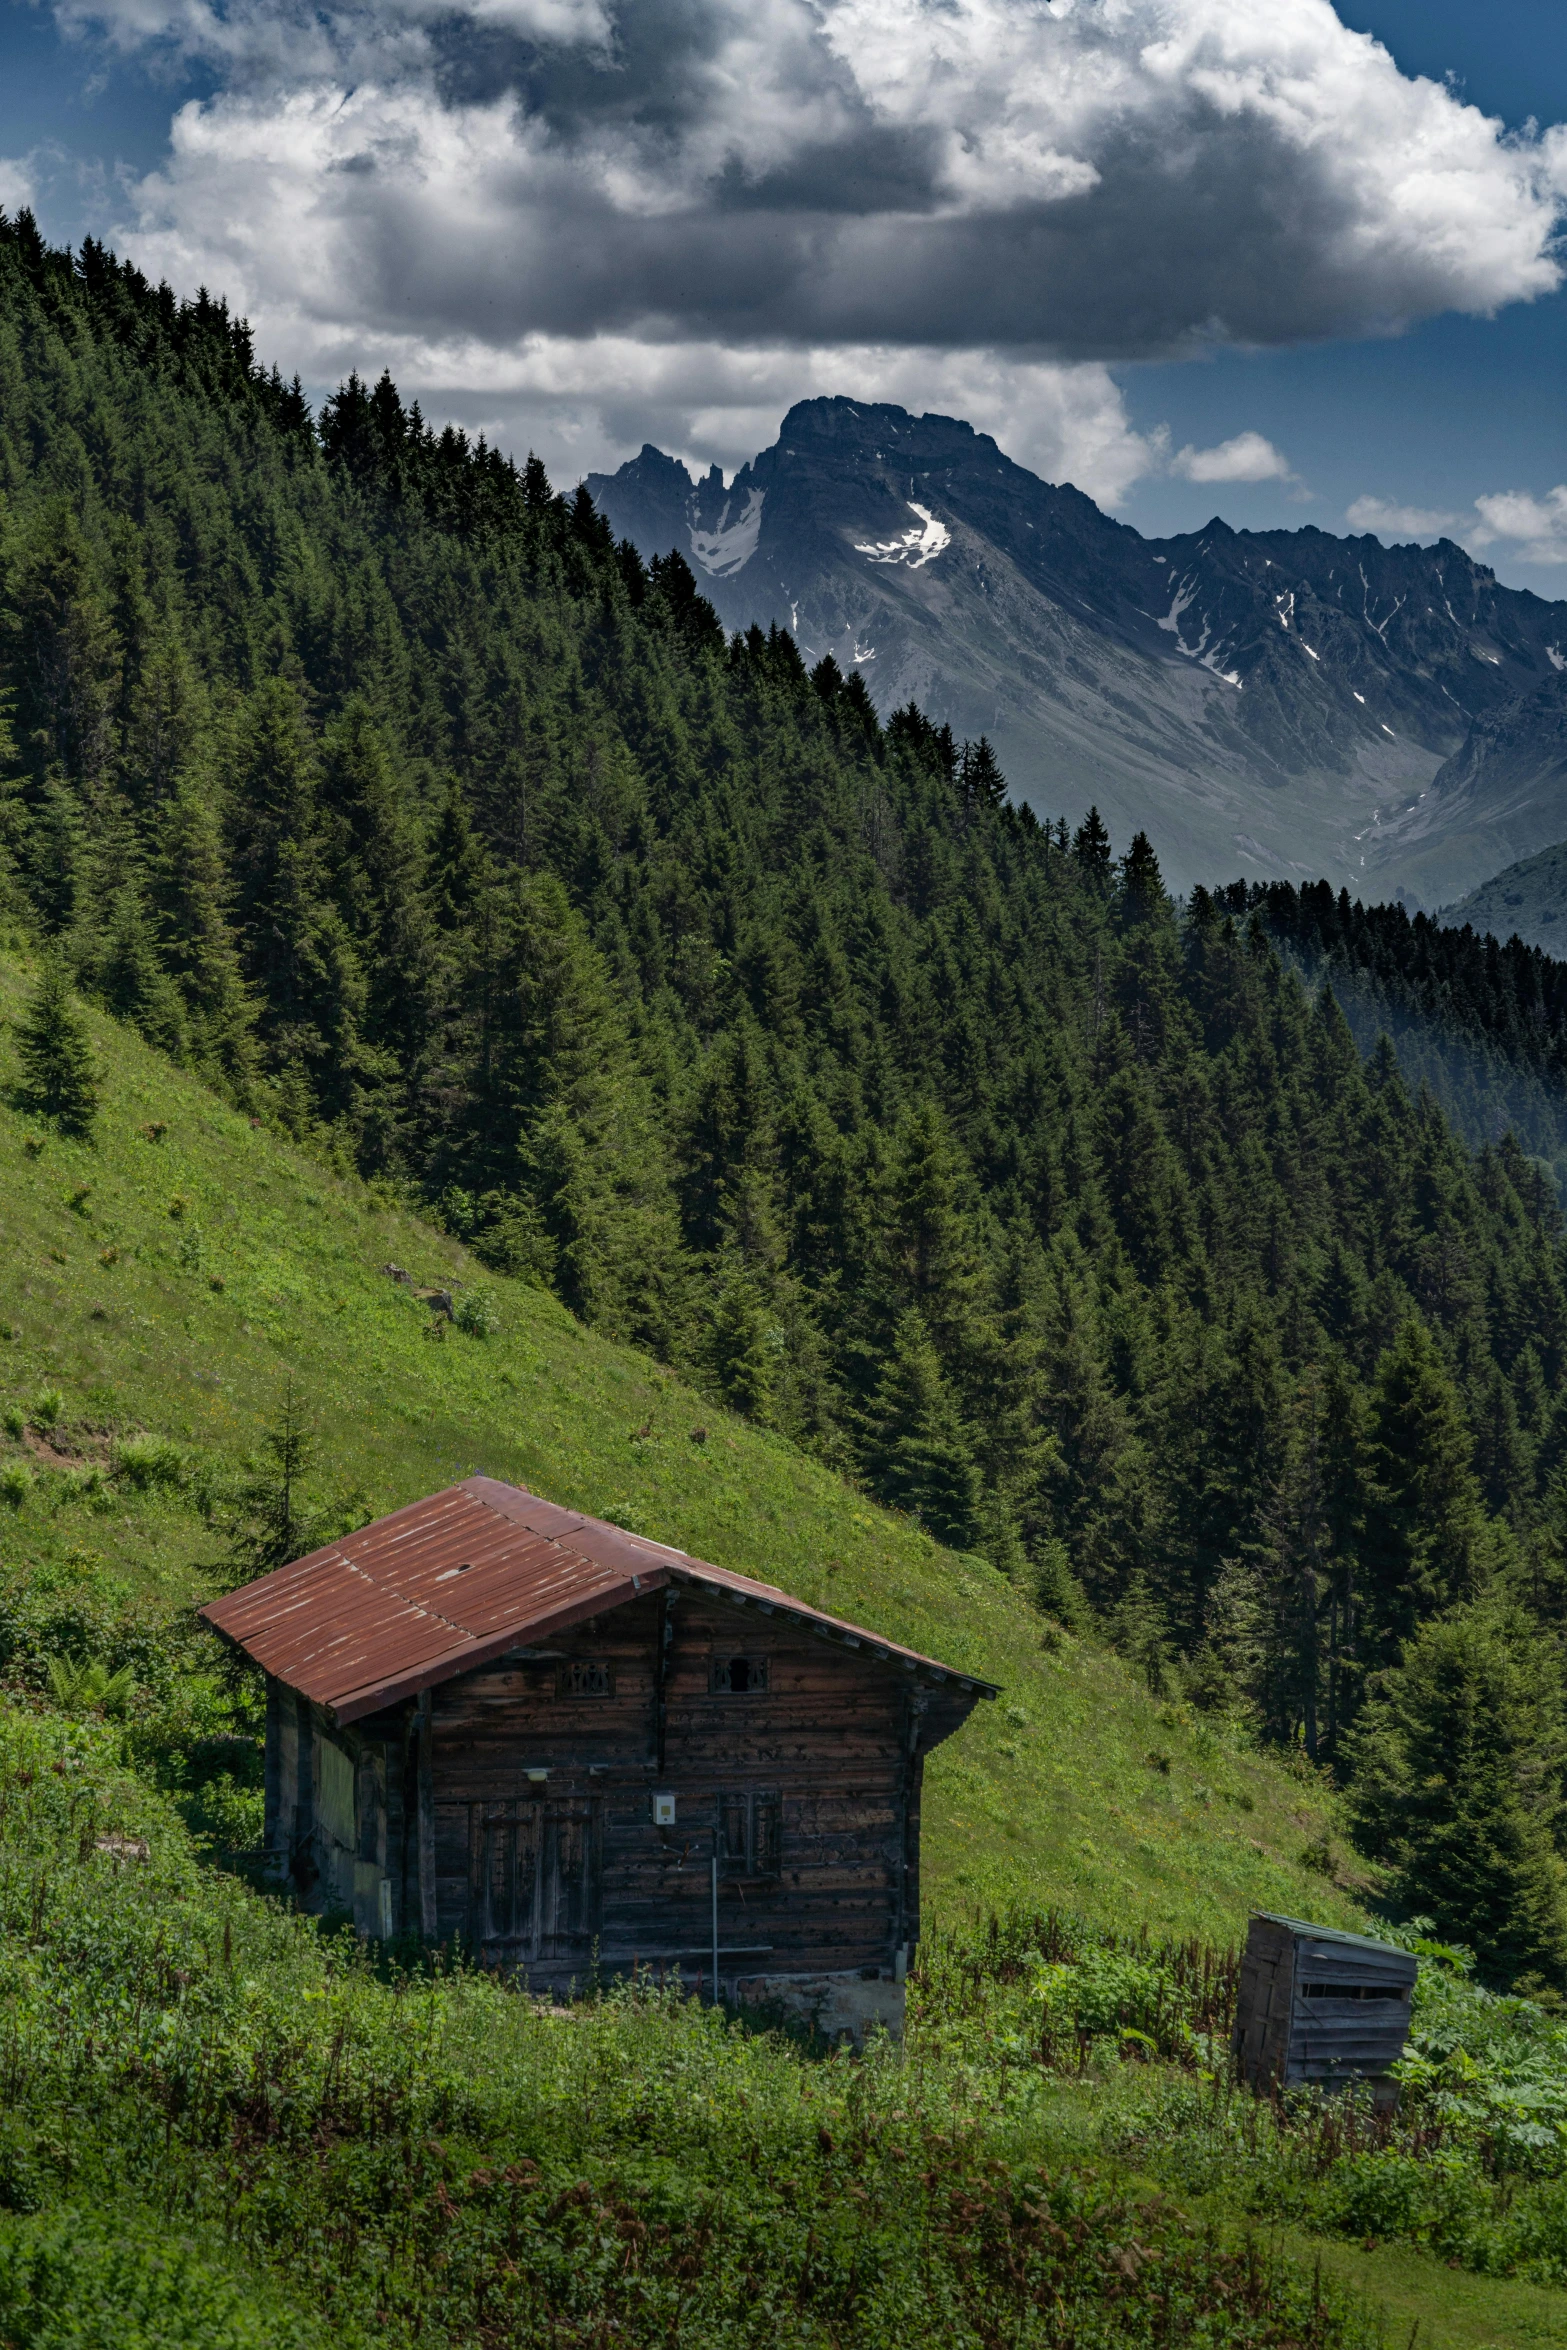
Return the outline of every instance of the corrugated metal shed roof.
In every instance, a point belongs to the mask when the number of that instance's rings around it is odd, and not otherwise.
[[[387,1516],[209,1604],[200,1614],[278,1678],[349,1722],[493,1660],[522,1638],[549,1635],[676,1580],[722,1591],[741,1604],[796,1620],[835,1640],[988,1697],[996,1687],[818,1610],[774,1588],[492,1479],[477,1476]]]
[[[1328,1961],[1339,1950],[1348,1961],[1357,1953],[1369,1955],[1377,1962],[1378,1970],[1413,1981],[1417,1972],[1417,1961],[1413,1955],[1386,1941],[1272,1913],[1254,1913],[1285,1929],[1303,1943],[1324,1945],[1323,1958]]]

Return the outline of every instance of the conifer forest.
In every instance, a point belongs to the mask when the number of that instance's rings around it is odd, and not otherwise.
[[[589,498],[353,375],[316,411],[218,297],[182,301],[94,242],[54,251],[25,211],[0,230],[0,1312],[0,2334],[22,2346],[303,2344],[974,2350],[1183,2342],[1350,2350],[1383,2338],[1320,2246],[1423,2246],[1445,2265],[1404,2314],[1567,2282],[1567,1114],[1567,965],[1329,887],[1213,879],[1178,901],[1145,834],[1115,841],[1093,806],[1041,817],[1011,794],[995,752],[759,627],[727,636],[678,551],[643,560]],[[452,1951],[364,1943],[260,1889],[263,1696],[190,1608],[483,1461],[580,1507],[888,1627],[1001,1690],[932,1769],[928,1914],[909,1984],[909,2046],[833,2052],[636,1973],[546,2013]],[[1234,1936],[1258,1907],[1390,1934],[1420,1961],[1399,2118],[1363,2097],[1254,2100],[1233,2079]],[[103,2215],[161,2191],[158,2224],[116,2231]]]
[[[1026,1587],[1061,1618],[1092,1610],[1145,1669],[1217,1705],[1243,1695],[1275,1737],[1341,1768],[1377,1677],[1426,1622],[1468,1601],[1557,1621],[1567,1609],[1567,1270],[1555,1166],[1507,1131],[1483,1138],[1382,1039],[1361,1051],[1339,1000],[1370,969],[1406,1011],[1559,1086],[1561,972],[1543,958],[1310,891],[1217,889],[1173,905],[1146,837],[1113,844],[1094,813],[1048,825],[1011,803],[987,742],[959,743],[910,705],[881,724],[861,681],[756,630],[726,641],[684,561],[616,546],[591,503],[351,377],[316,421],[219,301],[178,302],[97,246],[51,252],[24,214],[0,239],[0,485],[3,489],[4,890],[75,988],[328,1161],[394,1187],[499,1269],[550,1286],[583,1321],[647,1349]]]

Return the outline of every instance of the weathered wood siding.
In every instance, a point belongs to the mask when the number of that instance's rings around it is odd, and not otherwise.
[[[1258,2088],[1382,2078],[1401,2055],[1408,2032],[1416,1964],[1412,1955],[1371,1939],[1264,1915],[1253,1915],[1242,1963],[1233,2046],[1240,2075]]]
[[[586,1967],[594,1946],[607,1969],[643,1962],[711,1973],[711,1859],[718,1834],[720,1973],[891,1968],[916,1931],[918,1804],[925,1692],[886,1665],[702,1595],[660,1593],[579,1629],[542,1652],[446,1684],[432,1694],[436,1934],[469,1938],[491,1959],[550,1975]],[[737,1655],[767,1688],[726,1695],[713,1686]],[[571,1666],[593,1664],[609,1681],[604,1695],[571,1694]],[[674,1795],[675,1825],[654,1825],[653,1792]]]
[[[1293,2009],[1294,1937],[1272,1918],[1253,1916],[1242,1961],[1234,2033],[1234,2055],[1241,2077],[1258,2089],[1283,2081],[1287,2062]]]
[[[411,1903],[407,1877],[410,1857],[412,1707],[343,1730],[333,1724],[323,1710],[277,1681],[268,1681],[265,1776],[267,1870],[277,1884],[290,1886],[304,1908],[316,1914],[350,1911],[360,1932],[381,1937],[419,1929],[416,1882]]]
[[[522,1969],[543,1985],[638,1962],[711,1975],[713,1853],[718,1848],[720,1975],[860,1972],[890,1978],[917,1937],[920,1791],[924,1753],[968,1711],[968,1701],[897,1665],[704,1592],[669,1588],[624,1606],[537,1649],[524,1649],[345,1730],[281,1687],[268,1702],[268,1837],[309,1908],[352,1909],[359,1930],[467,1942],[491,1965]],[[654,1824],[654,1792],[674,1796],[674,1825]]]

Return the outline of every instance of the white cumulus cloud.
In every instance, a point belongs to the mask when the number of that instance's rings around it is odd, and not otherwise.
[[[1295,477],[1287,459],[1272,443],[1255,430],[1247,430],[1209,449],[1183,446],[1171,461],[1171,472],[1195,483],[1256,483],[1273,480],[1293,481]]]
[[[410,389],[457,381],[469,403],[533,401],[542,380],[564,384],[557,413],[589,442],[640,369],[653,406],[697,364],[714,367],[708,400],[676,399],[689,445],[730,446],[762,379],[882,397],[888,376],[918,380],[911,405],[943,400],[941,366],[979,393],[965,414],[1013,418],[1008,445],[1064,452],[1055,469],[1122,485],[1159,453],[1131,432],[1104,366],[1122,360],[1390,331],[1449,308],[1480,313],[1555,290],[1567,142],[1558,130],[1512,135],[1441,83],[1403,74],[1385,49],[1322,0],[746,0],[194,0],[56,0],[56,14],[79,33],[155,59],[199,61],[212,92],[177,113],[167,163],[130,190],[116,239],[183,288],[220,284],[253,318],[262,348],[302,367],[378,355]],[[1244,433],[1218,451],[1182,451],[1192,479],[1288,479],[1262,435]]]
[[[1559,159],[1556,137],[1517,139],[1438,83],[1402,76],[1385,48],[1343,26],[1327,0],[1083,0],[1055,9],[1019,0],[602,0],[437,8],[403,0],[335,15],[249,0],[219,13],[125,0],[105,10],[118,35],[204,46],[230,79],[178,117],[170,165],[141,189],[141,236],[265,274],[274,299],[299,267],[349,315],[506,334],[678,331],[739,341],[1009,348],[1036,357],[1110,359],[1391,328],[1446,308],[1484,310],[1555,289]],[[269,248],[246,208],[263,181],[266,225],[297,231]]]
[[[1499,540],[1515,542],[1512,550],[1519,561],[1551,565],[1567,562],[1567,485],[1558,485],[1541,497],[1520,490],[1486,494],[1475,499],[1480,525],[1466,533],[1466,543],[1477,552]]]
[[[34,182],[31,168],[25,159],[0,157],[0,210],[13,214],[34,201]]]
[[[1467,514],[1430,510],[1368,495],[1355,500],[1345,517],[1352,529],[1368,531],[1382,538],[1425,539],[1449,534],[1477,557],[1500,544],[1518,562],[1551,566],[1567,563],[1567,484],[1559,484],[1542,495],[1520,489],[1479,495]]]
[[[1408,504],[1364,494],[1347,508],[1345,518],[1352,531],[1408,541],[1418,541],[1462,531],[1466,525],[1463,515]]]

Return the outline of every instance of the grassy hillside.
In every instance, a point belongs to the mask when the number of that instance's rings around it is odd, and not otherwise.
[[[334,1177],[176,1071],[122,1028],[102,1020],[93,1026],[106,1080],[96,1145],[65,1143],[0,1102],[0,1403],[26,1416],[45,1389],[63,1397],[58,1426],[0,1439],[5,1458],[39,1472],[0,1526],[0,1559],[119,1574],[151,1602],[174,1602],[223,1578],[220,1547],[186,1495],[110,1477],[95,1493],[70,1464],[111,1457],[115,1434],[153,1430],[218,1463],[246,1457],[292,1383],[320,1437],[318,1482],[382,1511],[475,1470],[499,1475],[782,1586],[1002,1683],[1004,1695],[933,1759],[925,1814],[928,1896],[941,1909],[1017,1895],[1228,1939],[1255,1905],[1349,1921],[1353,1897],[1299,1858],[1332,1834],[1330,1798],[1196,1718],[1157,1702],[1101,1649],[1051,1637],[1033,1609],[981,1560],[949,1553],[791,1448],[718,1410],[654,1363],[585,1332],[547,1292],[485,1274],[460,1247],[354,1180]],[[496,1334],[433,1341],[430,1311],[382,1270],[392,1262],[423,1282],[483,1284],[497,1299]],[[13,1015],[26,974],[15,960],[0,965],[0,1009]]]
[[[480,1466],[781,1582],[1000,1680],[1005,1694],[933,1760],[926,1814],[930,1902],[957,1930],[931,1936],[907,2068],[830,2066],[666,2001],[580,2010],[572,2030],[462,1976],[390,1995],[336,1945],[199,1865],[168,1802],[115,1769],[113,1730],[0,1703],[1,1926],[8,1963],[7,2113],[0,2115],[0,2328],[10,2340],[116,2349],[128,2323],[183,2350],[488,2340],[521,2276],[575,2342],[613,2307],[629,2338],[717,2339],[864,2342],[969,2339],[941,2296],[973,2288],[956,2217],[988,2260],[1033,2226],[1076,2231],[1064,2307],[1080,2342],[1172,2338],[1362,2345],[1418,2320],[1430,2350],[1510,2350],[1567,2340],[1551,2177],[1513,2207],[1512,2172],[1488,2182],[1495,2147],[1563,2102],[1556,2032],[1518,2002],[1493,2003],[1505,2041],[1488,2054],[1489,2007],[1426,1991],[1437,2055],[1408,2139],[1371,2155],[1245,2120],[1212,2085],[1204,1986],[1125,1945],[1069,1943],[1046,1965],[1016,1914],[998,1942],[965,1930],[965,1907],[1017,1899],[1229,1942],[1253,1902],[1350,1921],[1353,1895],[1299,1860],[1334,1829],[1327,1798],[1218,1731],[1158,1704],[1099,1648],[1051,1638],[1032,1608],[979,1560],[950,1553],[643,1359],[584,1333],[547,1293],[486,1277],[453,1242],[237,1115],[108,1021],[93,1025],[105,1089],[96,1147],[67,1144],[5,1106],[10,1040],[0,1029],[0,1568],[62,1591],[118,1581],[153,1620],[226,1572],[198,1500],[249,1456],[292,1381],[322,1437],[315,1498],[381,1508]],[[424,1281],[488,1286],[500,1329],[431,1340],[429,1311],[383,1272],[390,1261]],[[1468,2137],[1490,2152],[1425,2161],[1456,2048]],[[174,1439],[183,1465],[177,1486],[126,1474],[138,1430]],[[955,2218],[927,2236],[905,2145],[941,2177]],[[1315,2279],[1369,2297],[1364,2316],[1321,2306]],[[124,1874],[113,1837],[146,1839],[152,1865]],[[0,963],[0,1011],[12,1015],[25,969]]]

